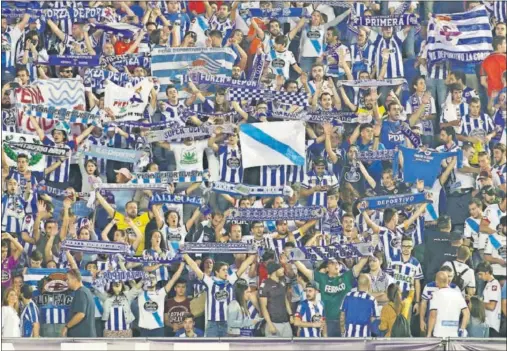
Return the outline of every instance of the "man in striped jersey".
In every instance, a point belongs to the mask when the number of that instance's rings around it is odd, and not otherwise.
[[[1,36],[2,44],[1,53],[2,85],[14,79],[17,60],[18,52],[22,43],[21,44],[20,38],[24,35],[24,30],[30,19],[30,14],[25,14],[20,21],[20,22],[10,28],[7,25],[6,19],[4,28],[4,18],[2,18],[2,29]]]
[[[317,299],[318,286],[316,282],[308,282],[305,287],[306,299],[299,304],[295,313],[294,326],[299,328],[297,336],[301,337],[327,337],[324,308],[323,302]]]
[[[489,152],[489,143],[492,138],[496,136],[496,131],[490,116],[484,113],[481,113],[481,103],[479,97],[473,97],[470,101],[469,108],[470,106],[469,114],[463,118],[457,139],[462,142],[469,142],[473,144],[476,152],[487,151]]]
[[[322,158],[317,158],[314,162],[313,170],[310,171],[302,184],[301,195],[307,197],[307,205],[317,205],[327,207],[327,191],[334,188],[339,185],[336,176],[330,173],[326,169],[326,161]]]
[[[307,222],[302,226],[298,229],[292,232],[288,231],[288,222],[285,220],[277,220],[276,223],[276,232],[265,236],[265,240],[267,244],[267,247],[275,251],[277,259],[282,252],[285,245],[288,241],[291,241],[298,245],[298,243],[305,234],[307,232],[317,223],[317,220],[312,220]]]
[[[69,151],[69,155],[60,158],[49,156],[46,157],[47,168],[46,179],[50,185],[63,190],[68,187],[70,164],[70,160],[72,151],[76,152],[79,146],[91,133],[95,127],[91,125],[78,136],[76,137],[71,136],[70,131],[70,126],[65,122],[58,122],[55,128],[52,132],[52,137],[48,137],[40,126],[37,119],[30,115],[30,120],[39,138],[44,145],[67,149]]]
[[[47,167],[44,172],[36,171],[31,171],[29,168],[29,156],[22,153],[18,154],[16,159],[17,167],[10,167],[7,161],[7,156],[3,148],[2,149],[2,176],[8,178],[15,178],[18,182],[21,188],[25,188],[27,184],[34,185],[38,184],[44,177],[47,172]]]
[[[206,9],[206,14],[209,19],[209,25],[211,30],[217,30],[221,32],[223,36],[222,44],[225,45],[226,42],[235,26],[236,22],[237,9],[239,5],[239,1],[235,1],[231,4],[227,3],[222,3],[214,14],[212,8],[208,1],[203,1]]]
[[[493,170],[499,175],[504,191],[507,190],[505,187],[505,184],[507,180],[507,156],[506,145],[502,143],[499,143],[493,146],[493,157],[494,161]]]
[[[377,303],[374,297],[369,294],[371,286],[371,281],[369,275],[361,274],[358,278],[358,287],[357,291],[347,293],[341,306],[341,315],[340,320],[342,333],[344,337],[370,337],[371,333],[370,324],[378,317],[377,312]]]
[[[202,281],[206,286],[207,293],[206,308],[207,325],[206,328],[206,337],[223,337],[227,335],[227,310],[228,304],[232,301],[233,285],[236,281],[248,268],[255,260],[257,256],[253,255],[249,256],[241,265],[236,272],[229,276],[228,272],[229,264],[222,262],[216,262],[213,268],[214,274],[214,278],[204,274],[197,264],[189,255],[185,254],[183,258],[192,271],[196,273],[198,279]]]
[[[456,132],[460,132],[463,117],[468,114],[469,106],[465,99],[464,100],[462,96],[463,92],[463,87],[458,84],[453,84],[449,87],[451,98],[446,100],[446,101],[442,106],[442,113],[440,119],[440,127],[441,129],[445,128],[449,126],[453,127]]]
[[[384,61],[383,55],[384,51],[388,53],[386,74],[384,78],[395,78],[404,77],[404,71],[402,55],[403,48],[403,44],[411,27],[407,26],[401,31],[394,33],[394,27],[382,27],[382,35],[378,35],[375,31],[370,30],[370,38],[373,39],[374,50],[373,61],[378,75]]]
[[[7,190],[2,196],[1,206],[2,210],[1,230],[13,233],[17,233],[21,232],[23,220],[25,216],[25,212],[28,204],[26,200],[30,196],[29,194],[30,188],[27,188],[29,192],[25,192],[25,198],[18,194],[18,190],[19,184],[15,178],[10,178],[7,182]]]
[[[213,133],[212,135],[208,140],[208,146],[214,150],[218,155],[219,159],[220,181],[231,183],[242,183],[243,179],[243,170],[241,152],[238,142],[238,134],[235,133],[228,136],[226,145],[216,145],[216,139],[222,134],[217,131],[217,134]]]
[[[21,289],[21,299],[24,307],[20,316],[21,324],[21,337],[31,337],[36,338],[40,337],[39,309],[35,303],[32,299],[32,288],[28,285],[23,285]]]

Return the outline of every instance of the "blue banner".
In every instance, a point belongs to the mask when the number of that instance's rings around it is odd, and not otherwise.
[[[426,193],[408,193],[410,194],[389,195],[373,197],[361,198],[358,207],[361,212],[367,209],[381,209],[395,207],[402,207],[416,204],[429,202],[426,196]]]

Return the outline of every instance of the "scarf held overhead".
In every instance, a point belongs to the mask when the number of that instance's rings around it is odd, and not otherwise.
[[[50,146],[39,144],[20,142],[9,142],[9,146],[16,149],[30,152],[39,153],[50,156],[59,157],[65,157],[70,154],[70,150],[67,146],[66,148],[62,147]]]
[[[143,172],[133,173],[134,179],[131,180],[131,183],[136,184],[142,184],[171,183],[194,182],[201,182],[205,180],[209,179],[209,172],[205,171],[167,171],[165,172]]]
[[[84,252],[88,253],[105,254],[128,254],[130,249],[129,245],[122,243],[101,241],[83,240],[65,239],[61,244],[61,249],[64,250]]]
[[[165,141],[170,142],[180,141],[181,139],[190,138],[209,138],[213,133],[217,129],[222,129],[222,133],[229,134],[234,133],[235,126],[231,124],[227,124],[223,125],[209,125],[197,127],[182,127],[150,132],[147,137],[147,141],[151,143],[154,142],[161,142]]]
[[[310,220],[320,218],[322,218],[325,212],[325,208],[318,206],[310,206],[306,207],[294,207],[273,209],[241,208],[231,209],[230,219],[235,220],[255,221],[278,220]]]
[[[64,121],[68,123],[78,123],[86,125],[91,124],[97,126],[101,126],[101,116],[96,114],[91,113],[86,111],[77,110],[65,108],[56,108],[56,107],[39,104],[36,105],[32,104],[24,104],[23,107],[24,113],[26,116],[30,116],[38,118],[43,118],[47,119],[54,120]]]
[[[291,196],[292,192],[291,188],[287,186],[250,186],[242,184],[229,183],[225,182],[213,182],[212,189],[215,192],[224,194],[228,194],[234,196],[254,196],[263,197],[286,196]]]
[[[391,195],[372,197],[362,198],[359,203],[358,207],[361,212],[367,209],[372,209],[370,210],[379,209],[401,207],[417,204],[429,202],[428,198],[426,193],[411,193],[407,194]]]

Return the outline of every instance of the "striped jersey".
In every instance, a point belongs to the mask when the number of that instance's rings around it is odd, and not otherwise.
[[[17,107],[13,107],[8,109],[6,108],[2,108],[2,118],[1,122],[2,126],[2,131],[11,132],[17,132],[18,130],[17,123],[18,113],[18,109]]]
[[[269,235],[265,235],[264,238],[266,242],[266,247],[267,247],[275,251],[276,257],[278,258],[283,251],[284,245],[289,241],[289,237],[288,235],[284,237],[280,238],[276,238],[274,237],[278,235],[276,233]],[[299,230],[295,230],[294,232],[293,230],[293,235],[296,241],[296,246],[298,246],[302,236]]]
[[[20,39],[24,34],[22,30],[20,30],[18,26],[13,26],[5,32],[2,32],[1,37],[2,42],[1,51],[1,64],[2,70],[6,70],[14,71],[16,66],[17,58],[21,43]]]
[[[21,337],[31,337],[33,333],[33,327],[34,323],[39,323],[39,317],[40,311],[36,304],[32,300],[24,307],[20,316],[21,330]]]
[[[429,65],[426,67],[422,65],[420,67],[420,73],[428,78],[434,79],[445,80],[448,74],[448,62],[443,62],[441,63],[436,63],[430,66]],[[421,47],[419,55],[422,58],[427,60],[427,53],[428,47],[427,43],[424,39],[421,43]]]
[[[106,175],[107,158],[100,158],[88,156],[85,156],[84,160],[85,164],[90,159],[94,160],[97,164],[98,171],[100,175]],[[92,145],[107,146],[108,142],[109,142],[107,138],[103,137],[96,137],[92,135],[90,135],[87,139],[87,144]]]
[[[27,214],[22,221],[21,230],[21,231],[25,231],[27,232],[29,236],[33,238],[33,232],[35,220],[35,216],[31,214]],[[21,236],[20,236],[18,240],[23,247],[25,253],[26,253],[29,257],[36,248],[36,244],[32,244],[23,240]],[[41,220],[39,231],[41,234],[43,231],[43,224]]]
[[[21,231],[23,221],[25,217],[25,209],[27,202],[19,195],[9,195],[5,192],[2,196],[2,204],[1,202],[2,210],[2,220],[1,227],[2,231],[5,231],[11,233],[20,233]]]
[[[163,250],[159,253],[158,253],[152,249],[146,249],[148,250],[144,250],[142,254],[143,258],[148,259],[155,259],[159,258],[164,259],[169,255],[170,255],[168,251],[167,250]],[[155,273],[157,280],[157,282],[161,281],[165,281],[169,280],[169,274],[168,269],[166,265],[162,265],[153,272]],[[148,264],[149,267],[152,264]]]
[[[175,256],[179,249],[183,244],[185,240],[187,233],[185,226],[179,226],[175,228],[170,228],[165,222],[163,226],[160,231],[165,239],[167,247],[168,247],[167,258],[172,258]]]
[[[285,165],[274,165],[270,166],[260,166],[260,186],[281,186],[286,185],[289,180],[289,174],[291,166]]]
[[[303,300],[298,306],[294,317],[300,318],[302,322],[315,323],[325,319],[324,306],[322,301],[316,301]],[[306,327],[300,327],[298,333],[298,337],[322,337],[321,328]]]
[[[400,250],[401,242],[401,237],[402,239],[401,231],[398,226],[394,232],[390,229],[382,226],[381,225],[379,233],[380,239],[379,247],[383,249],[387,264],[391,261],[396,261],[400,259],[401,255],[401,248]]]
[[[318,185],[327,186],[332,189],[338,185],[338,181],[335,175],[331,174],[327,171],[326,171],[319,177],[313,169],[308,174],[301,186],[306,189],[310,189]],[[327,207],[327,191],[320,191],[314,193],[308,197],[307,204],[310,205],[315,205]]]
[[[210,29],[217,30],[218,30],[223,33],[223,38],[222,45],[225,45],[232,32],[235,27],[235,22],[230,19],[229,17],[226,19],[222,21],[215,15],[213,15],[209,20],[209,25]]]
[[[422,103],[422,95],[421,97],[416,94],[411,95],[406,103],[405,109],[406,115],[415,113],[420,107]],[[422,120],[421,124],[423,128],[423,135],[429,135],[434,136],[433,124],[431,120]],[[424,106],[424,110],[425,108],[423,115],[427,115],[436,114],[436,108],[435,99],[432,97],[430,97],[430,102]]]
[[[174,122],[175,127],[185,127],[186,119],[182,115],[182,111],[187,108],[183,100],[179,100],[175,106],[169,102],[161,102],[159,107],[161,114],[161,122]]]
[[[243,168],[241,158],[241,151],[239,146],[233,147],[227,145],[223,145],[219,147],[218,153],[219,155],[220,169],[220,181],[232,183],[242,183],[243,177]]]
[[[483,138],[494,131],[495,127],[492,120],[489,115],[481,113],[481,115],[477,118],[472,118],[468,113],[462,120],[461,126],[459,134],[466,136],[473,136]],[[489,151],[489,143],[485,143],[484,147],[486,151]]]
[[[377,318],[377,303],[374,297],[365,292],[359,291],[354,292],[350,291],[345,297],[342,303],[341,311],[345,313],[345,329],[344,333],[346,337],[371,337],[370,323],[372,318]]]
[[[411,291],[415,289],[415,280],[420,280],[424,278],[421,266],[418,260],[414,257],[410,257],[407,262],[403,262],[400,256],[400,260],[392,261],[389,267],[386,271],[392,276],[401,289],[404,297]]]
[[[405,32],[401,31],[393,34],[392,38],[386,39],[380,35],[377,38],[374,43],[374,63],[380,73],[383,61],[382,54],[382,49],[389,49],[392,51],[389,55],[387,66],[387,70],[384,78],[395,78],[404,77],[404,71],[402,54],[403,50],[403,42],[406,37]]]
[[[359,79],[359,73],[362,71],[366,71],[371,74],[372,69],[372,65],[374,61],[374,46],[370,42],[366,42],[363,46],[359,46],[359,44],[354,44],[350,47],[350,51],[352,67],[352,74],[355,79]]]
[[[507,163],[503,163],[505,164],[500,164],[502,165],[495,164],[492,168],[498,175],[502,184],[506,183],[507,173]]]
[[[165,288],[164,288],[153,291],[145,291],[139,295],[138,299],[139,313],[139,327],[142,328],[152,330],[162,328],[164,327],[164,318],[163,320],[165,298],[167,294]]]
[[[57,168],[46,176],[48,181],[60,182],[65,183],[69,181],[70,157],[67,157],[63,163]],[[61,148],[66,148],[70,150],[70,152],[77,151],[77,145],[74,139],[65,143],[56,144],[52,138],[46,135],[42,141],[44,145],[60,147]],[[48,168],[60,159],[52,156],[46,156],[46,167]]]
[[[113,331],[117,331],[130,330],[130,324],[126,322],[125,311],[122,305],[122,299],[128,300],[126,296],[121,296],[109,297],[111,298],[115,298],[111,306],[110,313],[105,323],[105,330]]]
[[[235,273],[230,275],[226,281],[204,275],[202,282],[205,284],[207,292],[206,309],[207,320],[219,322],[227,321],[227,312],[228,304],[233,300],[233,286],[238,278]]]

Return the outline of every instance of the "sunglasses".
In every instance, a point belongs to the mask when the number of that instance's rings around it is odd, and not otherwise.
[[[62,73],[71,73],[74,71],[70,70],[63,70]]]

